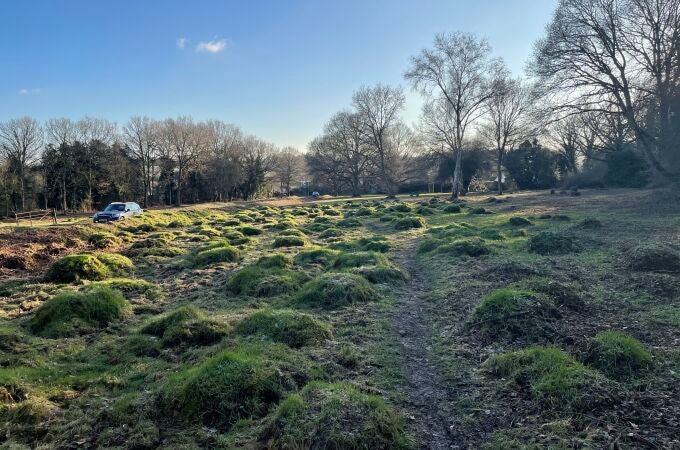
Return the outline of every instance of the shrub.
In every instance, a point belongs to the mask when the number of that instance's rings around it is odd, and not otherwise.
[[[540,401],[547,406],[557,409],[566,410],[585,411],[590,410],[610,400],[611,382],[597,372],[585,367],[568,354],[558,348],[537,346],[518,351],[495,355],[485,364],[493,375],[506,378],[518,388],[526,391],[531,397]]]
[[[65,291],[52,298],[39,307],[29,322],[29,328],[33,333],[48,337],[68,336],[80,332],[88,332],[98,328],[102,328],[113,322],[122,318],[129,314],[130,306],[121,293],[104,286],[100,286],[81,292]]]
[[[376,266],[363,266],[351,269],[350,272],[360,275],[372,283],[404,282],[408,279],[405,273],[399,269],[394,267]]]
[[[528,247],[531,252],[543,255],[560,255],[578,251],[578,247],[572,237],[564,234],[550,231],[541,231],[530,238],[528,242]]]
[[[408,217],[404,217],[396,220],[394,226],[396,230],[405,230],[417,228],[421,228],[425,227],[425,221],[422,217],[410,216]]]
[[[308,243],[304,238],[297,236],[279,236],[274,239],[273,247],[278,248],[283,247],[287,247],[304,246]]]
[[[164,346],[175,346],[183,343],[201,345],[208,345],[219,341],[227,332],[227,326],[219,322],[208,319],[203,312],[192,306],[184,306],[172,312],[153,320],[147,324],[141,329],[141,333],[155,336],[161,338],[161,341]]]
[[[240,251],[236,248],[224,242],[217,244],[205,247],[197,251],[193,258],[194,265],[200,267],[221,262],[237,262],[240,258]]]
[[[295,301],[300,304],[311,306],[318,306],[331,309],[334,308],[374,301],[379,299],[379,295],[369,283],[366,279],[358,275],[346,273],[326,273],[305,284],[297,295]]]
[[[275,411],[264,436],[271,448],[281,448],[300,449],[304,448],[321,449],[345,449],[350,450],[381,449],[404,450],[414,448],[407,435],[405,421],[385,404],[381,398],[363,393],[348,383],[333,383],[311,382],[298,394],[293,394],[282,402]]]
[[[604,176],[604,183],[609,186],[621,187],[638,188],[646,186],[650,178],[649,167],[644,157],[631,150],[626,149],[624,150],[610,153],[607,158],[607,170]]]
[[[244,267],[231,277],[227,284],[227,289],[235,295],[244,295],[260,297],[270,297],[278,295],[289,294],[297,291],[304,282],[308,280],[308,276],[304,273],[295,271],[275,268],[269,269],[255,265]]]
[[[108,265],[104,264],[95,254],[77,254],[75,255],[67,255],[52,263],[46,274],[46,280],[53,282],[76,282],[80,280],[102,280],[111,276],[111,271]]]
[[[120,244],[120,239],[112,234],[107,232],[95,232],[90,234],[87,241],[89,245],[97,249],[104,249],[110,247],[115,246]]]
[[[609,330],[598,333],[590,342],[585,361],[588,364],[598,369],[607,375],[616,378],[623,378],[631,376],[639,372],[650,369],[653,364],[652,356],[646,348],[635,338],[625,333],[613,330]]]
[[[479,329],[490,336],[507,336],[511,338],[523,337],[533,339],[548,334],[547,320],[557,317],[557,312],[551,302],[541,298],[533,292],[510,289],[500,289],[486,296],[474,310],[472,320],[472,326]]]
[[[268,269],[275,268],[286,268],[292,266],[292,261],[290,257],[282,253],[275,253],[270,255],[260,257],[256,262],[256,266]]]
[[[265,337],[275,342],[280,342],[294,348],[311,345],[316,345],[333,337],[328,325],[308,314],[290,310],[262,310],[252,314],[238,324],[237,332],[242,335],[255,335]]]
[[[297,254],[294,259],[295,264],[304,266],[311,265],[319,265],[323,267],[330,267],[335,261],[340,252],[336,250],[321,247],[302,251]]]
[[[389,266],[389,261],[383,254],[376,252],[363,252],[345,253],[343,252],[338,255],[334,262],[333,267],[337,269],[344,269],[370,265],[374,265]]]
[[[477,257],[488,254],[490,253],[490,249],[483,240],[476,238],[478,239],[460,239],[441,245],[437,247],[437,253],[448,254],[458,256],[466,255],[472,257]]]
[[[632,270],[639,271],[678,272],[680,272],[680,255],[675,251],[667,247],[654,243],[649,244],[642,244],[634,247],[628,251],[627,256],[629,266]]]
[[[227,430],[240,419],[254,419],[264,417],[274,405],[298,387],[298,383],[303,383],[316,374],[312,367],[304,360],[283,344],[269,344],[262,343],[255,345],[241,345],[231,350],[224,351],[212,357],[199,366],[187,369],[171,377],[160,390],[157,401],[161,413],[169,417],[178,416],[190,421],[195,421]]]
[[[515,217],[511,217],[508,221],[509,224],[513,226],[527,226],[532,225],[532,222],[528,219],[523,217],[517,216],[513,216]]]

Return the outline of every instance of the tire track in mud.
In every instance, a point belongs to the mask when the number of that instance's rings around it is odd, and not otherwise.
[[[453,414],[449,399],[449,395],[432,352],[432,325],[435,312],[433,306],[426,301],[423,275],[415,259],[415,244],[411,244],[395,257],[395,262],[412,277],[403,293],[396,301],[394,325],[399,337],[401,364],[407,382],[406,389],[407,406],[413,415],[411,422],[411,430],[415,435],[419,448],[437,450],[462,448],[455,444],[456,438],[453,427]]]

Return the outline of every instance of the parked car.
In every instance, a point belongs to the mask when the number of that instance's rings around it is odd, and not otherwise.
[[[312,194],[313,199],[314,198],[318,198],[320,197],[320,193],[316,191],[315,190]]]
[[[130,217],[139,215],[143,213],[143,209],[136,203],[132,202],[115,202],[109,204],[104,210],[98,212],[93,215],[93,220],[95,223],[121,220]]]

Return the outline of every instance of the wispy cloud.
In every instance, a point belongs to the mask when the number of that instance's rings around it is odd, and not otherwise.
[[[217,39],[209,41],[200,41],[196,47],[196,52],[204,52],[211,53],[215,54],[220,52],[227,48],[230,43],[227,39]]]
[[[177,48],[182,49],[184,49],[187,41],[186,38],[182,37],[181,37],[176,40],[176,44]]]
[[[18,91],[18,95],[26,96],[27,95],[36,95],[41,93],[41,89],[39,88],[33,88],[29,89],[27,88],[23,88]]]

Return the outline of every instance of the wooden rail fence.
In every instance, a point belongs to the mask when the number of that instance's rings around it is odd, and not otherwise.
[[[55,225],[57,222],[56,211],[53,207],[52,209],[35,210],[26,212],[18,212],[14,214],[16,223],[19,224],[20,220],[28,220],[32,226],[34,220],[36,221],[51,220]]]

